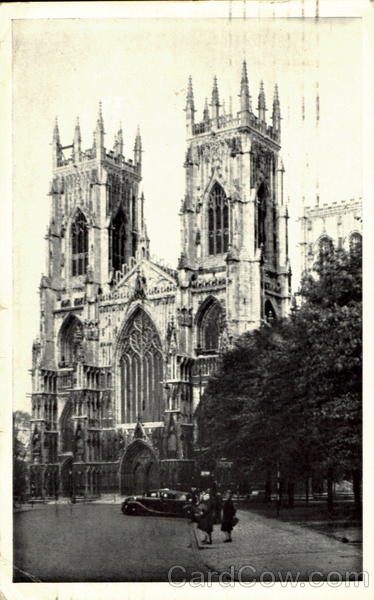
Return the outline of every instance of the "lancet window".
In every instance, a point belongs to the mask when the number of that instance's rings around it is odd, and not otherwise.
[[[228,251],[229,237],[229,203],[223,188],[217,183],[215,183],[209,195],[208,208],[208,253],[211,255],[215,255],[224,253]]]

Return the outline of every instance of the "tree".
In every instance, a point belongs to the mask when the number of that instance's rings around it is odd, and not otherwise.
[[[361,310],[361,259],[357,252],[351,255],[339,250],[320,258],[315,267],[315,274],[304,278],[301,289],[302,304],[289,318],[244,335],[238,339],[234,348],[223,356],[218,372],[210,380],[204,394],[200,414],[209,455],[216,457],[239,458],[253,469],[262,469],[264,473],[279,467],[284,486],[287,482],[290,505],[292,501],[294,481],[307,480],[315,472],[323,473],[330,481],[329,507],[332,508],[332,480],[354,472],[356,503],[360,505],[361,439],[361,387],[362,383]]]

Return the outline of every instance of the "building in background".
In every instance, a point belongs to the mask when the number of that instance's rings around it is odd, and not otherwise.
[[[325,203],[321,205],[310,206],[304,207],[304,213],[300,220],[301,222],[301,263],[303,272],[310,272],[320,253],[328,251],[331,247],[338,248],[343,248],[347,251],[351,251],[355,247],[362,244],[362,198],[343,201],[336,201],[329,204]]]
[[[288,213],[283,194],[284,167],[280,158],[281,120],[278,90],[274,93],[271,123],[266,122],[266,101],[262,83],[259,90],[257,114],[253,111],[245,62],[240,85],[240,105],[238,113],[222,111],[217,84],[214,80],[210,109],[206,101],[201,121],[197,122],[191,79],[188,88],[186,108],[187,148],[185,161],[186,191],[181,207],[181,253],[177,269],[168,268],[150,256],[141,187],[142,171],[142,143],[137,132],[132,158],[125,157],[122,129],[117,132],[113,149],[107,151],[101,106],[91,148],[82,150],[79,122],[75,128],[73,143],[63,146],[56,123],[53,136],[53,176],[50,191],[51,218],[47,234],[47,270],[40,284],[40,335],[33,343],[30,489],[35,496],[93,496],[103,492],[137,493],[158,485],[190,486],[193,480],[196,434],[195,415],[207,379],[214,370],[218,355],[241,333],[258,327],[263,320],[286,316],[290,303],[291,271],[288,258]]]

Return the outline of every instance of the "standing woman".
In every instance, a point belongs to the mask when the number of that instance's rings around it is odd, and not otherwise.
[[[225,534],[226,538],[224,541],[225,543],[232,542],[231,532],[233,528],[237,521],[235,516],[236,512],[232,499],[233,495],[233,491],[229,490],[228,495],[226,499],[223,504],[222,519],[221,529]]]
[[[212,535],[214,520],[214,508],[211,496],[208,494],[204,494],[201,501],[199,506],[200,510],[200,516],[198,520],[198,528],[205,534],[204,538],[201,543],[212,544]]]

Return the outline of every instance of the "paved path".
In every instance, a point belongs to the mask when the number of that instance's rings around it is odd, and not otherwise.
[[[236,581],[241,577],[242,581],[257,581],[266,580],[284,581],[288,572],[299,581],[308,581],[312,573],[313,580],[346,580],[349,572],[362,573],[362,550],[359,544],[347,544],[310,529],[270,518],[266,518],[250,511],[238,511],[239,522],[233,532],[233,543],[223,543],[224,535],[220,530],[220,526],[215,526],[212,547],[198,544],[203,561],[209,570],[228,571],[235,574]],[[196,540],[201,539],[202,535],[194,526]]]
[[[174,566],[183,566],[173,570],[171,577],[173,582],[191,578],[192,572],[207,572],[194,542],[190,523],[185,519],[158,517],[128,516],[122,515],[119,504],[40,505],[36,508],[14,514],[14,549],[15,579],[19,581],[41,580],[46,582],[101,581],[168,581],[169,569]]]

